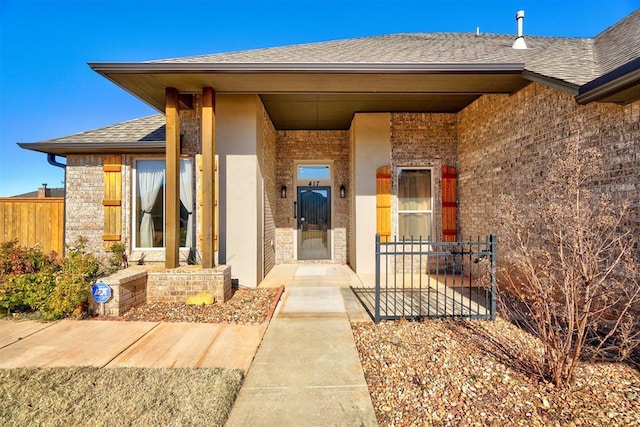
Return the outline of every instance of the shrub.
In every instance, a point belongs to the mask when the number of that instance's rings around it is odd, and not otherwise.
[[[109,263],[108,272],[114,272],[122,268],[124,263],[125,267],[127,263],[126,251],[126,247],[124,243],[117,242],[110,245],[109,252],[110,250],[111,254],[109,258]]]
[[[60,262],[55,254],[47,256],[37,247],[18,246],[17,241],[5,242],[0,245],[0,307],[7,312],[41,312],[46,319],[56,319],[69,315],[72,311],[86,302],[89,295],[89,288],[92,282],[100,273],[100,263],[94,255],[86,251],[86,239],[79,238],[75,244],[68,248],[67,256]]]
[[[532,191],[517,201],[513,196],[504,196],[501,201],[500,229],[503,245],[503,267],[499,286],[503,308],[509,317],[516,319],[541,339],[543,350],[539,359],[532,361],[540,375],[558,385],[566,384],[571,380],[577,362],[583,357],[625,359],[640,342],[639,314],[640,288],[638,281],[638,236],[625,222],[632,213],[628,201],[613,198],[611,194],[599,193],[589,186],[598,178],[594,175],[600,170],[600,155],[595,149],[584,149],[576,142],[570,144],[563,155],[555,159],[553,171]]]
[[[51,318],[59,318],[67,316],[75,309],[87,301],[90,292],[89,288],[93,280],[99,275],[100,269],[100,264],[96,257],[92,254],[87,252],[85,239],[79,238],[76,242],[74,246],[68,248],[67,256],[63,259],[61,270],[56,274],[55,281],[55,287],[48,297],[46,307],[46,317]]]

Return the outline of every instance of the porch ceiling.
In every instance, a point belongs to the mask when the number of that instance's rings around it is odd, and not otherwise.
[[[307,129],[348,129],[355,112],[458,112],[481,95],[488,93],[513,93],[529,82],[523,74],[523,64],[337,64],[285,64],[279,65],[223,64],[171,64],[142,63],[108,64],[90,64],[94,70],[159,111],[164,111],[165,87],[174,87],[183,94],[201,93],[203,87],[213,87],[218,94],[256,94],[260,96],[276,128],[282,130]]]

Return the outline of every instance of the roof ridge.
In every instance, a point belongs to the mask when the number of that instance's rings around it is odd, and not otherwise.
[[[388,39],[411,36],[454,36],[459,37],[463,36],[473,38],[501,37],[502,38],[515,38],[516,34],[494,33],[481,33],[478,35],[474,32],[444,32],[404,32],[363,36],[359,37],[343,38],[285,45],[254,48],[222,52],[216,52],[178,57],[154,59],[155,60],[142,61],[142,63],[185,62],[191,62],[210,57],[219,57],[239,55],[245,55],[266,53],[311,47],[316,48],[326,45],[363,41],[368,41]],[[526,35],[526,38],[534,40],[557,40],[586,41],[593,40],[593,38],[587,37],[568,37],[536,35]]]

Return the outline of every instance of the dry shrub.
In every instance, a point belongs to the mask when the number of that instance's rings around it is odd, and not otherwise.
[[[556,158],[553,170],[529,193],[520,197],[506,196],[501,197],[500,222],[502,269],[499,284],[503,312],[523,325],[541,339],[544,349],[535,364],[541,376],[559,386],[571,380],[577,362],[583,357],[625,360],[640,342],[639,319],[638,236],[627,222],[633,213],[631,201],[598,191],[596,174],[601,171],[599,151],[592,149],[584,149],[577,142],[569,144],[563,155]]]

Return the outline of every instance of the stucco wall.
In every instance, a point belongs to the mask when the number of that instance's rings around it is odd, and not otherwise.
[[[219,160],[219,231],[219,263],[232,266],[231,275],[242,286],[256,287],[260,280],[261,257],[257,256],[262,251],[262,210],[263,190],[257,153],[258,147],[258,140],[262,141],[262,134],[258,135],[260,102],[258,96],[248,95],[216,95],[216,143]]]
[[[578,138],[588,146],[594,146],[602,151],[604,163],[604,178],[598,184],[603,191],[619,193],[628,199],[637,201],[640,193],[640,101],[626,106],[593,103],[585,106],[578,106],[571,95],[534,83],[513,95],[485,95],[459,114],[459,219],[464,236],[485,235],[495,231],[496,199],[503,192],[519,197],[531,189],[536,180],[553,170],[552,155],[560,150],[570,141]],[[639,232],[639,213],[629,225]]]
[[[296,221],[293,217],[295,189],[295,161],[331,161],[333,165],[333,201],[334,259],[335,263],[344,264],[348,263],[347,243],[350,209],[348,198],[339,198],[338,191],[340,185],[344,185],[349,193],[351,186],[349,172],[350,140],[348,131],[277,131],[276,136],[277,175],[276,184],[278,189],[283,185],[287,186],[288,193],[287,198],[277,198],[276,233],[276,264],[296,262],[294,255],[294,234],[296,227]]]
[[[359,274],[375,274],[375,237],[377,225],[376,220],[376,168],[390,164],[391,153],[390,130],[391,117],[389,113],[357,113],[352,122],[353,143],[352,152],[352,174],[354,182],[354,188],[352,197],[354,209],[352,241],[353,255],[351,259],[352,268]]]

